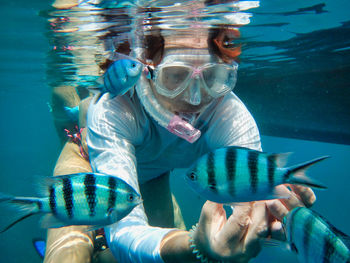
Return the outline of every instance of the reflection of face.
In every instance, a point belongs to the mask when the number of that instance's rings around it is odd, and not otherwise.
[[[194,77],[186,84],[186,88],[179,94],[175,97],[171,98],[165,96],[158,93],[155,84],[151,82],[151,86],[156,97],[159,102],[167,109],[175,113],[198,113],[202,111],[205,107],[211,103],[215,99],[209,95],[203,86],[200,79]],[[215,59],[215,58],[207,53],[199,52],[202,54],[195,55],[197,50],[194,50],[192,54],[188,55],[183,55],[180,49],[179,55],[173,54],[169,56],[164,56],[162,64],[180,63],[184,63],[190,65],[194,67],[198,67],[211,62]],[[181,78],[181,72],[172,72],[172,74],[168,73],[164,71],[164,74],[169,74],[165,76],[169,82],[176,82],[177,78]]]

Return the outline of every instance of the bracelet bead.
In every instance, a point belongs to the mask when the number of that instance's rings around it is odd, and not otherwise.
[[[189,232],[189,237],[190,237],[189,241],[190,243],[190,247],[192,250],[192,252],[198,260],[199,262],[204,263],[223,263],[224,261],[213,260],[208,258],[207,256],[203,255],[197,247],[194,241],[193,234],[196,229],[198,225],[198,222],[196,225],[192,226],[192,228]]]

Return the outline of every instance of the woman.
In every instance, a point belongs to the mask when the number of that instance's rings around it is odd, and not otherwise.
[[[145,34],[140,47],[145,46],[144,50],[137,49],[133,50],[135,56],[142,61],[152,61],[153,72],[151,79],[142,76],[136,87],[136,93],[116,97],[112,99],[106,94],[90,105],[87,124],[87,140],[89,156],[93,171],[113,175],[123,179],[136,189],[141,192],[145,205],[137,207],[126,217],[117,223],[105,228],[107,242],[117,262],[194,262],[207,259],[217,261],[247,262],[260,252],[260,239],[270,236],[283,240],[284,236],[280,221],[291,208],[302,205],[310,206],[316,199],[311,189],[291,186],[291,191],[284,186],[279,187],[281,192],[290,195],[290,199],[253,202],[236,206],[232,215],[228,219],[222,206],[208,201],[204,204],[198,225],[191,235],[186,231],[174,228],[174,218],[168,182],[168,174],[172,169],[189,167],[197,158],[211,150],[232,145],[261,150],[259,133],[254,120],[243,104],[231,91],[234,87],[237,66],[235,61],[240,50],[238,46],[232,46],[232,40],[238,36],[238,30],[228,27],[223,27],[218,30],[196,29],[195,35],[175,35],[164,37],[154,30]],[[83,232],[83,227],[65,228],[74,241],[64,247],[69,250],[80,241],[79,253],[75,252],[73,260],[67,253],[54,253],[58,238],[53,234],[64,230],[50,230],[48,246],[51,252],[47,257],[46,262],[55,262],[55,257],[67,258],[70,262],[87,262],[91,259],[93,237]],[[78,170],[83,171],[89,165],[85,162]],[[162,222],[153,221],[155,226],[150,226],[150,221],[161,218]]]

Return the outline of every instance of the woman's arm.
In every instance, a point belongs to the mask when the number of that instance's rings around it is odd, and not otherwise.
[[[46,250],[44,262],[47,263],[84,263],[91,262],[91,257],[93,252],[94,244],[93,242],[95,237],[94,231],[86,231],[87,226],[69,226],[67,227],[57,228],[48,230],[47,239]],[[68,174],[84,172],[91,172],[91,168],[89,162],[80,155],[79,146],[72,142],[68,142],[64,147],[55,166],[54,176]]]

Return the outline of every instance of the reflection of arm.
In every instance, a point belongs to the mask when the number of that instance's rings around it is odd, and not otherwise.
[[[51,5],[55,8],[60,9],[68,9],[77,5],[78,4],[78,0],[55,0],[53,4]]]
[[[96,105],[91,105],[88,114],[88,139],[89,153],[92,167],[95,172],[110,174],[120,178],[127,182],[139,192],[139,187],[136,168],[136,161],[134,144],[142,143],[142,126],[138,121],[137,116],[142,115],[137,109],[130,99],[123,97],[117,97],[108,101],[104,95]],[[107,240],[112,251],[118,262],[162,262],[159,252],[159,245],[164,235],[171,231],[170,229],[152,227],[148,225],[147,219],[142,204],[133,210],[127,217],[115,224],[105,229]]]
[[[48,230],[46,250],[44,263],[86,263],[91,261],[91,256],[93,252],[93,248],[94,232],[92,231],[86,232],[86,226],[71,226],[67,227],[57,228]],[[78,146],[72,142],[68,142],[63,149],[55,167],[54,176],[59,175],[83,172],[91,172],[90,163],[81,157]]]

